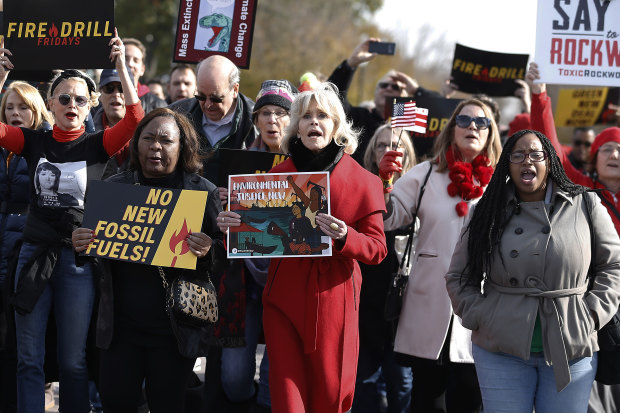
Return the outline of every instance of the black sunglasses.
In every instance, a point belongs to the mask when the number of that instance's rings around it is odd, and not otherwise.
[[[72,97],[78,107],[85,107],[89,100],[86,96],[72,96],[68,94],[61,94],[59,95],[58,96],[58,100],[61,105],[66,106],[70,104]]]
[[[102,91],[107,94],[111,94],[115,92],[117,89],[119,93],[123,93],[122,85],[120,84],[109,83],[101,87]]]
[[[213,103],[222,103],[224,99],[223,97],[219,97],[199,95],[197,94],[193,97],[199,101],[203,102],[207,100],[208,99]]]
[[[457,115],[455,118],[456,125],[461,128],[468,128],[473,121],[478,129],[487,129],[490,124],[490,119],[486,117],[471,117],[467,115]]]
[[[397,84],[393,83],[383,82],[379,82],[378,84],[379,88],[383,89],[390,88],[394,91],[398,91],[402,90],[402,87]]]
[[[573,145],[576,146],[582,146],[582,145],[588,148],[591,147],[591,143],[592,142],[586,141],[575,140],[574,142],[573,140]]]

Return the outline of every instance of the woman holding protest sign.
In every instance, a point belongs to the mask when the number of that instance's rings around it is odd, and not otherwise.
[[[168,282],[192,270],[158,267],[117,260],[97,259],[96,270],[100,272],[101,290],[97,324],[97,346],[101,349],[99,389],[105,411],[138,411],[143,380],[146,384],[146,397],[151,412],[183,412],[184,396],[196,357],[204,355],[211,328],[190,326],[177,319],[172,311],[168,311],[162,277]],[[202,167],[199,151],[199,142],[195,131],[185,116],[164,107],[149,113],[136,128],[135,136],[130,144],[130,170],[106,179],[110,182],[155,187],[208,191],[208,197],[200,232],[191,232],[184,238],[190,250],[197,258],[197,273],[217,275],[225,256],[221,233],[216,224],[216,218],[221,208],[218,191],[214,185],[198,175]],[[91,229],[79,228],[73,232],[72,242],[76,252],[83,252],[97,235]]]
[[[330,171],[330,214],[317,213],[316,222],[324,234],[332,239],[332,257],[284,258],[271,260],[266,288],[263,294],[265,336],[270,364],[269,379],[273,412],[346,412],[352,405],[357,360],[359,291],[361,280],[358,260],[370,264],[377,264],[387,255],[381,215],[384,207],[381,197],[380,181],[359,166],[349,155],[357,148],[357,136],[347,121],[336,88],[330,84],[323,84],[312,91],[306,91],[297,96],[291,107],[291,122],[286,131],[282,146],[292,157],[270,171],[275,173]],[[220,214],[218,225],[224,230],[240,224],[240,215],[226,210]]]
[[[481,100],[469,99],[459,104],[436,140],[434,161],[420,163],[403,176],[392,186],[393,175],[401,171],[402,163],[397,159],[404,154],[398,151],[388,151],[381,160],[379,174],[383,180],[387,212],[384,223],[386,231],[412,224],[414,212],[420,221],[417,245],[397,329],[394,350],[400,363],[411,366],[414,379],[412,394],[412,412],[432,412],[445,402],[447,412],[478,412],[482,404],[471,352],[470,331],[465,329],[454,315],[445,286],[444,276],[447,271],[455,244],[469,210],[479,199],[489,181],[501,151],[499,132],[491,111]]]
[[[127,142],[143,114],[135,89],[131,85],[125,64],[124,46],[116,34],[110,41],[110,56],[121,76],[128,112],[123,121],[104,132],[90,134],[85,132],[84,123],[92,105],[98,105],[98,93],[92,79],[78,70],[63,70],[52,82],[48,100],[55,124],[52,131],[35,131],[0,123],[0,146],[24,157],[28,163],[31,197],[32,201],[23,235],[24,242],[20,252],[16,273],[16,286],[11,302],[16,311],[15,317],[18,357],[18,411],[23,412],[41,412],[44,408],[44,378],[45,332],[50,311],[53,305],[57,328],[61,410],[68,412],[82,412],[90,410],[85,350],[87,334],[92,312],[95,292],[94,278],[90,265],[77,267],[70,244],[71,231],[80,224],[83,214],[83,196],[89,176],[99,176],[107,160]],[[50,162],[70,178],[59,182],[60,193],[70,188],[79,194],[77,206],[39,203],[34,182],[38,164]],[[11,51],[0,48],[0,78],[6,79],[6,72],[14,67],[9,58]]]
[[[266,352],[261,362],[259,384],[257,390],[254,380],[256,369],[256,350],[262,326],[262,304],[261,295],[266,282],[269,259],[254,258],[231,263],[227,276],[238,274],[237,278],[246,284],[240,288],[245,290],[245,306],[239,306],[236,299],[230,303],[245,313],[229,322],[245,321],[245,326],[236,326],[244,331],[245,345],[234,347],[222,347],[221,373],[222,387],[228,401],[241,411],[248,409],[251,402],[256,398],[256,404],[264,408],[269,408],[270,404],[268,381],[268,358]],[[266,80],[261,84],[261,88],[257,95],[252,115],[252,121],[258,133],[249,150],[276,153],[282,153],[281,145],[286,127],[289,125],[291,104],[298,90],[287,80]],[[242,266],[251,276],[241,277],[239,273]]]

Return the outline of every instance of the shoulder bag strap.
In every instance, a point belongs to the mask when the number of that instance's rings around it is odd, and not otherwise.
[[[600,191],[594,191],[599,197],[604,204],[610,209],[618,220],[620,220],[620,213],[617,209],[613,203],[612,203],[606,198],[603,195]]]
[[[404,253],[399,266],[402,270],[406,259],[406,265],[409,266],[412,247],[415,230],[416,219],[420,205],[425,189],[427,183],[433,168],[433,163],[429,161],[430,167],[426,175],[420,190],[417,204],[416,209],[413,215],[413,220],[411,225],[409,234],[408,239]]]

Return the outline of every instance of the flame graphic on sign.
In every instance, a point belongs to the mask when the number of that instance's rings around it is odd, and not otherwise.
[[[58,35],[58,30],[54,23],[53,23],[51,28],[49,30],[49,35],[52,37],[57,37]]]
[[[169,247],[171,251],[175,254],[179,243],[181,243],[181,250],[178,255],[183,255],[190,251],[189,246],[185,238],[190,234],[191,230],[187,226],[185,218],[182,227],[178,233],[176,231],[171,237],[169,243]],[[171,267],[174,267],[177,259],[177,255],[176,254],[172,261]]]

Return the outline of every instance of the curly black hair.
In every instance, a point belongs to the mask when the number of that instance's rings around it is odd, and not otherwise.
[[[548,177],[560,188],[571,196],[575,196],[586,192],[589,188],[578,185],[569,180],[550,140],[543,134],[537,131],[525,129],[517,132],[510,137],[504,146],[499,160],[493,175],[482,197],[476,206],[471,220],[467,228],[468,232],[468,263],[465,271],[469,271],[468,283],[479,286],[488,273],[494,252],[499,249],[503,230],[514,214],[520,210],[520,202],[506,204],[505,200],[514,189],[510,183],[509,158],[517,141],[526,134],[535,134],[541,142],[543,149],[548,154],[547,161]]]

